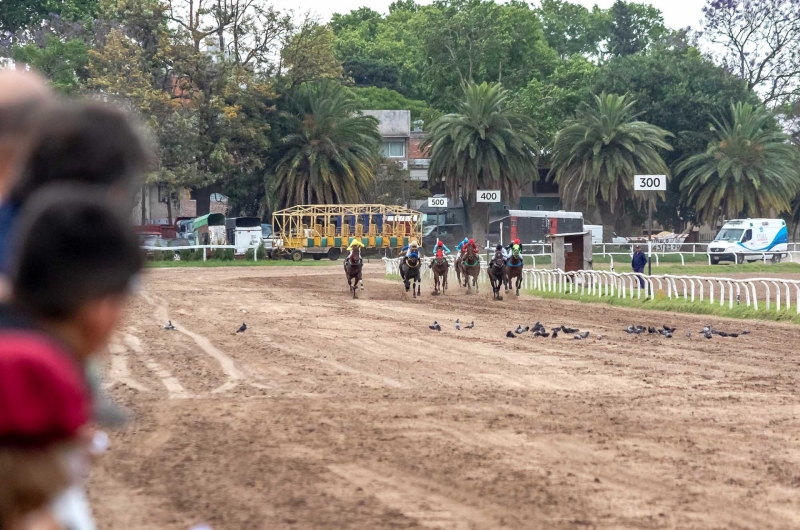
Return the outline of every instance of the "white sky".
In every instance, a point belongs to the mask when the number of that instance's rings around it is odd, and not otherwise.
[[[311,11],[319,15],[323,22],[328,21],[333,13],[345,13],[363,6],[369,7],[376,11],[383,13],[388,12],[388,7],[392,0],[340,0],[333,2],[329,0],[294,0],[290,8],[300,13],[307,11]],[[690,26],[696,29],[702,16],[701,8],[705,5],[705,0],[649,0],[648,2],[662,11],[667,26],[674,29]],[[615,0],[569,0],[575,3],[581,4],[590,8],[596,4],[603,8],[609,8]],[[275,7],[282,8],[290,7],[277,2]],[[430,3],[426,0],[417,0],[423,4]],[[538,0],[534,0],[534,4],[538,5]]]

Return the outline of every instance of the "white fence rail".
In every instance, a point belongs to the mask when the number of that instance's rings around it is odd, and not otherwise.
[[[175,252],[177,257],[179,250],[194,250],[203,249],[203,261],[207,261],[207,250],[220,249],[242,249],[242,248],[254,250],[253,255],[254,261],[257,261],[257,250],[260,245],[252,245],[248,246],[236,245],[194,245],[190,246],[174,246],[170,247],[156,246],[140,246],[142,250],[150,251]]]
[[[761,308],[778,312],[794,310],[800,315],[800,280],[773,278],[753,278],[741,279],[687,275],[648,275],[598,270],[585,270],[573,272],[566,272],[559,269],[524,269],[523,274],[523,288],[527,290],[576,295],[625,298],[654,298],[657,292],[669,299],[682,300],[688,303],[704,303],[732,308],[741,305],[757,310]],[[399,274],[399,259],[384,259],[387,274]],[[487,264],[483,262],[479,281],[485,283],[489,280],[486,275]],[[423,275],[429,274],[427,259],[422,263]]]

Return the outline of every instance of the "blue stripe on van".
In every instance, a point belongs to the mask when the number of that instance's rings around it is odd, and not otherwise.
[[[770,244],[763,248],[757,249],[751,249],[744,246],[741,242],[737,243],[740,247],[746,250],[751,251],[766,251],[771,250],[775,246],[779,244],[784,244],[788,243],[788,232],[786,227],[784,225],[779,231],[773,240]]]

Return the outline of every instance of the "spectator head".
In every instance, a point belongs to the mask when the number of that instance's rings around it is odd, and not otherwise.
[[[105,346],[120,318],[129,291],[142,266],[142,257],[136,237],[122,212],[108,204],[107,190],[89,186],[60,184],[46,187],[33,195],[22,212],[15,235],[10,272],[12,306],[61,339],[81,363]]]
[[[634,249],[638,251],[639,249],[640,251],[640,245],[635,245]]]
[[[36,190],[53,183],[73,183],[104,187],[112,191],[111,199],[122,208],[131,206],[132,198],[141,183],[149,161],[149,151],[139,130],[129,117],[119,110],[109,106],[96,103],[63,104],[50,109],[41,116],[42,125],[32,145],[30,153],[21,177],[11,189],[10,200],[17,205],[22,206]]]
[[[35,335],[18,334],[5,336],[0,347],[0,528],[15,528],[15,523],[48,504],[76,478],[68,461],[83,437],[81,431],[89,420],[90,401],[78,366],[50,339]]]
[[[43,109],[54,102],[54,98],[44,78],[35,73],[22,70],[13,70],[5,69],[0,71],[0,200],[4,199],[22,169],[37,122],[37,117]]]

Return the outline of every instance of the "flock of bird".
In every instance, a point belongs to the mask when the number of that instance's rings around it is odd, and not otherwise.
[[[518,325],[516,329],[507,331],[506,338],[515,338],[531,331],[533,337],[557,338],[560,332],[564,335],[572,335],[573,340],[583,340],[589,337],[590,331],[581,332],[578,328],[567,327],[563,325],[553,328],[548,332],[545,326],[540,321],[532,326],[526,326]],[[630,325],[624,331],[629,334],[658,334],[670,339],[677,330],[676,327],[665,325],[659,327],[636,325]],[[715,336],[737,338],[737,337],[750,334],[750,331],[732,332],[719,331],[707,324],[699,333],[708,340]],[[434,331],[440,332],[442,329],[437,320],[427,327]],[[462,327],[459,318],[455,322],[455,328],[458,332]],[[473,329],[475,324],[472,320],[469,325],[464,326],[465,329]],[[691,339],[692,333],[688,329],[685,333],[687,338]],[[603,335],[597,334],[597,340],[601,340]],[[244,330],[244,325],[240,331]]]

